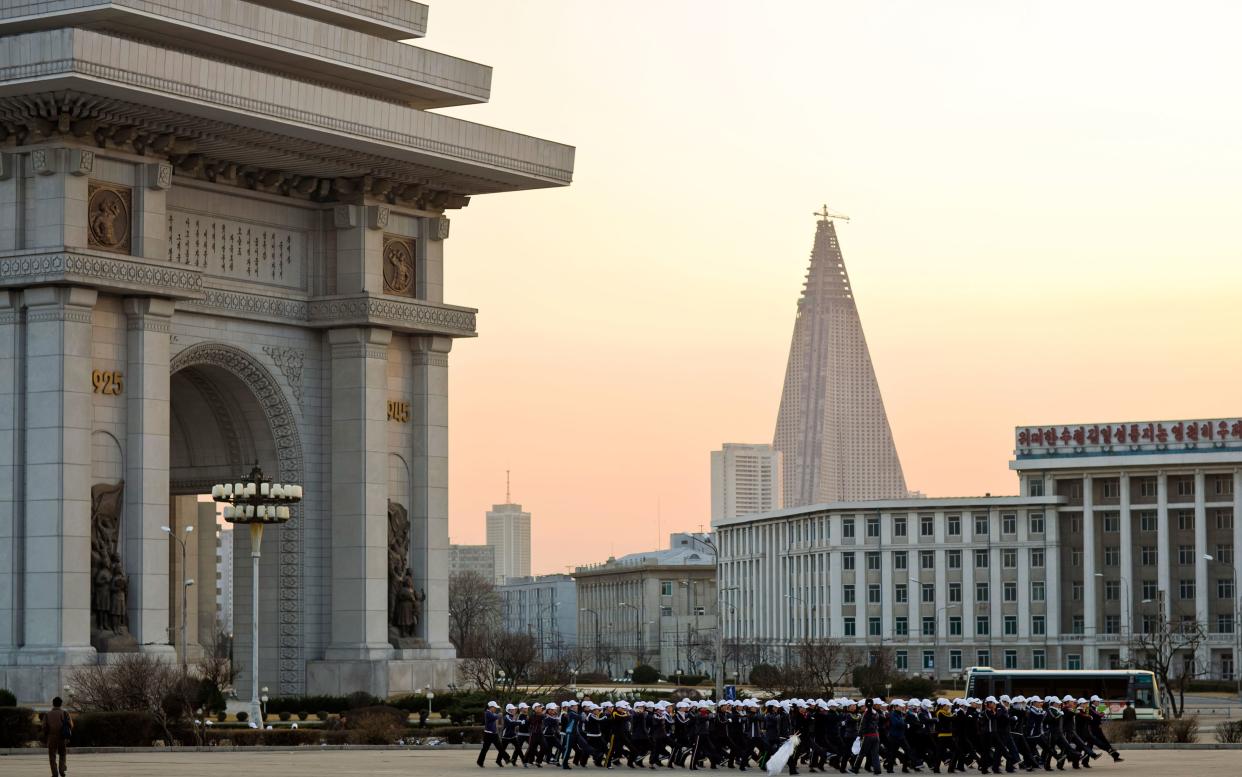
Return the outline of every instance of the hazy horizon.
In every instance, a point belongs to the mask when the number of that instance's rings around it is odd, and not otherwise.
[[[658,546],[669,532],[709,525],[709,452],[724,442],[771,442],[798,295],[821,203],[852,218],[837,229],[909,488],[935,496],[1017,492],[1008,464],[1015,425],[1242,415],[1238,367],[1229,359],[1242,316],[1232,290],[1241,276],[1232,210],[1242,186],[1242,111],[1227,80],[1242,64],[1233,36],[1242,10],[1229,4],[1073,4],[778,2],[770,4],[448,0],[430,3],[429,35],[420,45],[494,66],[492,102],[444,112],[576,145],[576,183],[565,189],[476,197],[454,220],[446,251],[446,302],[479,307],[479,339],[456,342],[450,358],[450,532],[454,542],[483,542],[485,510],[505,499],[505,470],[512,470],[512,498],[532,513],[533,568],[538,574]]]

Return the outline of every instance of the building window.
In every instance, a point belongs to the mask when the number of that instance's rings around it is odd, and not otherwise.
[[[1004,669],[1017,669],[1017,650],[1005,650],[1004,655]]]
[[[1140,546],[1140,558],[1139,562],[1141,566],[1155,566],[1157,563],[1157,548],[1154,546]]]
[[[855,586],[851,584],[852,585],[844,585],[842,591],[842,600],[843,604],[855,604]]]
[[[1032,669],[1046,669],[1046,653],[1044,649],[1036,649],[1032,651]]]
[[[866,534],[868,538],[880,538],[880,517],[868,517],[866,520]]]
[[[978,549],[974,551],[974,564],[975,568],[987,568],[989,565],[989,550]]]
[[[1234,582],[1232,578],[1222,578],[1217,581],[1217,597],[1223,599],[1232,599],[1234,595]]]
[[[1103,533],[1118,533],[1120,529],[1120,519],[1118,515],[1113,513],[1105,514],[1102,521]]]
[[[905,571],[908,567],[908,555],[906,551],[898,551],[893,554],[894,569],[898,571]]]
[[[962,584],[959,582],[952,582],[948,584],[948,601],[951,603],[961,603],[962,599]]]
[[[1017,548],[1007,548],[1002,550],[1002,564],[1003,568],[1014,569],[1017,567]]]
[[[990,632],[990,622],[988,616],[976,616],[976,636],[987,636]]]
[[[894,634],[897,636],[908,636],[908,618],[904,616],[899,616],[895,618],[894,629]]]
[[[1082,665],[1081,654],[1071,653],[1066,656],[1066,661],[1067,669],[1077,671],[1082,669]]]
[[[1016,535],[1016,514],[1006,514],[1002,516],[1002,535]]]
[[[1044,567],[1045,561],[1045,552],[1043,548],[1030,548],[1030,564],[1032,568],[1040,568]]]
[[[1031,602],[1044,602],[1046,598],[1045,587],[1045,581],[1032,581],[1030,585],[1031,597]]]
[[[1178,513],[1178,528],[1182,531],[1193,531],[1195,527],[1195,516],[1193,511],[1187,510],[1180,510]]]
[[[851,637],[856,636],[856,632],[855,619],[852,617],[843,618],[843,630],[844,636]]]
[[[1082,520],[1080,515],[1074,515],[1069,518],[1069,533],[1074,534],[1082,533]]]
[[[1005,636],[1016,636],[1018,632],[1018,627],[1017,616],[1011,615],[1007,615],[1003,617],[1003,632]]]
[[[1070,556],[1070,565],[1076,567],[1082,566],[1082,550],[1078,548],[1072,548]]]
[[[1104,565],[1107,567],[1116,567],[1120,565],[1120,550],[1118,546],[1104,546]]]
[[[1194,479],[1190,477],[1182,477],[1176,479],[1176,491],[1178,496],[1194,496],[1195,491],[1194,486]]]
[[[895,665],[898,670],[903,671],[908,670],[908,655],[906,650],[899,650],[895,652]]]
[[[1106,634],[1115,635],[1120,633],[1120,615],[1106,614],[1104,622],[1104,633]]]
[[[868,632],[869,636],[877,637],[881,636],[882,629],[880,617],[870,617],[868,620]]]
[[[932,584],[921,584],[921,601],[924,603],[935,603],[935,586]]]
[[[882,595],[881,586],[878,584],[868,584],[868,604],[880,604],[882,601]]]
[[[961,519],[959,515],[950,515],[947,519],[947,532],[948,536],[961,536]]]
[[[865,558],[867,571],[879,571],[881,568],[881,556],[880,552],[874,551],[868,551]]]
[[[990,659],[990,650],[978,650],[976,654],[977,662],[978,666],[989,666],[991,662]]]
[[[922,653],[922,668],[925,670],[930,670],[934,669],[934,662],[935,656],[934,651],[928,650],[924,650]]]
[[[932,537],[934,534],[934,517],[931,515],[920,515],[920,534],[924,537]]]
[[[1230,565],[1233,563],[1233,547],[1232,543],[1216,544],[1216,550],[1215,557],[1217,561],[1223,564]]]
[[[1101,481],[1102,499],[1119,498],[1119,481],[1110,479]]]
[[[982,582],[976,584],[975,602],[985,602],[989,601],[990,584]]]
[[[963,624],[961,616],[951,616],[949,619],[949,636],[962,636],[963,632]]]
[[[1003,601],[1008,603],[1017,602],[1017,582],[1005,582],[1003,585]]]
[[[1215,478],[1215,493],[1220,496],[1229,496],[1233,494],[1233,481],[1231,476],[1223,475]]]
[[[1044,480],[1040,477],[1032,477],[1027,479],[1028,491],[1028,495],[1033,497],[1040,496],[1044,496]]]
[[[1045,616],[1041,615],[1033,615],[1031,622],[1031,632],[1033,636],[1043,636],[1046,632],[1046,627]]]
[[[934,616],[924,616],[922,619],[922,635],[928,637],[934,637],[936,633],[936,620]]]
[[[1071,619],[1071,633],[1078,635],[1084,634],[1085,630],[1084,615],[1074,615]]]
[[[1217,632],[1225,634],[1233,634],[1235,629],[1234,616],[1231,614],[1221,614],[1217,616]]]
[[[1073,581],[1071,584],[1071,595],[1072,601],[1082,601],[1083,597],[1083,585],[1082,581]]]
[[[1155,601],[1158,596],[1158,581],[1145,579],[1141,584],[1142,599],[1146,601]]]
[[[1028,533],[1034,535],[1043,534],[1045,530],[1044,525],[1044,515],[1041,513],[1033,513],[1029,515],[1028,524],[1029,522]]]
[[[907,520],[905,516],[895,516],[893,524],[893,531],[894,537],[907,537]]]
[[[950,650],[949,656],[950,658],[950,670],[962,670],[962,650]]]
[[[706,614],[706,610],[704,606],[700,605],[693,608],[693,614],[697,616],[703,616]]]
[[[949,569],[960,569],[962,565],[961,550],[951,550],[946,552],[947,565]]]
[[[987,536],[989,533],[989,524],[987,515],[976,515],[974,518],[974,534],[976,537]]]
[[[850,539],[854,538],[855,534],[855,520],[851,517],[843,518],[842,531],[843,538]]]
[[[1178,547],[1178,563],[1181,565],[1193,565],[1195,562],[1194,545],[1183,544]]]
[[[1234,519],[1232,511],[1228,509],[1220,509],[1216,511],[1216,526],[1218,530],[1232,530],[1234,525]]]
[[[925,550],[920,552],[920,568],[923,570],[934,570],[934,551]]]
[[[671,606],[663,605],[660,608],[660,612],[661,616],[673,616],[673,609]]]
[[[906,584],[898,584],[894,587],[895,603],[908,603],[908,588]]]
[[[1107,580],[1104,584],[1104,597],[1106,601],[1118,601],[1120,598],[1120,581],[1116,580]]]
[[[843,562],[843,569],[848,571],[856,568],[855,566],[856,562],[855,553],[848,552],[843,554],[842,560]]]
[[[1151,511],[1143,511],[1138,514],[1139,518],[1139,530],[1142,532],[1156,532],[1158,523],[1156,513]]]
[[[1155,477],[1147,477],[1139,479],[1139,491],[1141,496],[1146,497],[1157,497],[1157,482]]]

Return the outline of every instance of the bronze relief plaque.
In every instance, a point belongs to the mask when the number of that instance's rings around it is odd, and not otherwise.
[[[384,293],[394,295],[413,297],[415,293],[415,245],[413,239],[390,235],[384,235],[383,262]]]
[[[132,223],[131,191],[126,187],[91,181],[89,185],[88,210],[88,247],[127,254],[131,252]]]

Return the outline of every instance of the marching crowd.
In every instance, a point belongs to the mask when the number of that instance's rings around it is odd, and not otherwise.
[[[809,772],[892,772],[898,764],[902,771],[958,772],[973,767],[985,773],[1065,769],[1087,768],[1105,752],[1116,762],[1123,760],[1102,731],[1101,697],[1004,696],[981,699],[815,699],[767,700],[650,702],[568,701],[561,704],[489,704],[484,715],[484,740],[477,762],[483,768],[491,748],[496,747],[495,765],[615,768],[623,763],[630,768],[736,768],[744,772],[753,765],[774,774],[786,766],[793,775],[804,765]]]

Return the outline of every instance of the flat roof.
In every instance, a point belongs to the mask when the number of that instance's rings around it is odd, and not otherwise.
[[[778,520],[825,512],[847,513],[890,512],[912,512],[959,509],[964,510],[995,507],[1004,508],[1052,506],[1066,503],[1066,498],[1058,496],[985,496],[970,497],[907,498],[903,499],[843,501],[796,507],[713,521],[713,527],[729,526],[771,520]]]

